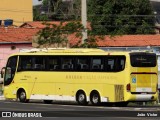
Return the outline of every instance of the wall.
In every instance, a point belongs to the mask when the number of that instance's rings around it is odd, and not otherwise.
[[[14,20],[14,24],[16,25],[20,25],[25,22],[29,21],[33,21],[33,17],[32,4],[32,0],[0,0],[0,18],[1,20],[8,19],[12,19]]]
[[[13,49],[12,51],[11,46],[14,46],[10,44],[6,45],[0,45],[0,72],[3,66],[4,67],[6,64],[6,62],[9,56],[14,53],[18,52],[22,49],[31,49],[32,48],[32,44],[18,44],[14,45],[16,48],[17,49]]]

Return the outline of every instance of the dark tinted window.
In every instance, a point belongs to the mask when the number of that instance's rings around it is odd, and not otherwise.
[[[90,61],[89,57],[85,56],[80,56],[82,57],[77,57],[76,62],[76,71],[89,71],[90,69]]]
[[[92,57],[91,62],[91,70],[95,71],[93,70],[100,71],[104,70],[104,66],[103,59],[104,61],[103,57]]]
[[[61,69],[64,70],[73,70],[74,68],[73,57],[60,57],[62,58],[61,61]]]
[[[46,65],[45,58],[47,57],[43,56],[35,56],[37,57],[33,57],[32,60],[32,69],[35,70],[46,70]]]
[[[105,68],[106,71],[116,71],[114,72],[119,71],[120,71],[124,70],[125,66],[125,60],[126,60],[125,56],[108,56],[110,57],[106,57],[105,64],[106,65]]]
[[[30,71],[28,70],[35,71],[70,71],[77,72],[81,71],[90,72],[118,72],[124,70],[125,66],[125,56],[120,56],[116,55],[114,56],[108,55],[110,56],[19,56],[20,59],[19,60],[18,71]]]
[[[19,62],[18,71],[25,70],[32,70],[32,57],[30,56],[20,56],[19,58]]]
[[[10,57],[8,60],[5,71],[4,84],[5,85],[9,85],[12,81],[14,77],[16,71],[17,61],[17,56],[12,56],[14,57]]]
[[[48,62],[49,65],[48,66],[49,70],[53,71],[61,69],[60,68],[60,64],[59,57],[49,57]]]
[[[157,62],[156,55],[157,54],[151,53],[130,53],[131,65],[134,67],[155,67]]]
[[[40,70],[45,70],[46,68],[46,66],[45,57],[41,56],[20,56],[19,62],[18,71],[33,70],[39,71]]]

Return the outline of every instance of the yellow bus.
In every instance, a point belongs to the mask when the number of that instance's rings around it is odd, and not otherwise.
[[[117,105],[126,106],[128,102],[145,101],[156,101],[158,97],[157,90],[158,81],[157,72],[157,61],[156,54],[147,52],[108,52],[98,49],[49,49],[45,50],[32,50],[15,54],[10,56],[7,63],[5,68],[4,81],[4,94],[5,98],[10,99],[16,99],[22,102],[27,102],[30,100],[42,100],[46,103],[52,103],[52,101],[77,101],[81,105],[87,105],[90,101],[93,105],[97,105],[103,102],[115,103]]]

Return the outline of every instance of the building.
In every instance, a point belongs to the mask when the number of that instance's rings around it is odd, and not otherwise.
[[[33,15],[32,4],[32,0],[0,0],[0,20],[2,20],[2,24],[4,24],[4,20],[9,19],[13,19],[13,25],[19,26],[20,25],[25,22],[32,21],[33,21]]]
[[[20,28],[6,28],[2,27],[4,28],[0,28],[0,69],[6,65],[6,62],[9,56],[13,53],[19,52],[22,49],[31,49],[32,47],[32,40],[33,36],[35,36],[37,32],[37,29]]]

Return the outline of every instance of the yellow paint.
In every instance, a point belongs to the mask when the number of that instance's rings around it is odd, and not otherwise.
[[[18,26],[24,23],[25,22],[29,21],[33,21],[33,15],[32,4],[32,0],[0,0],[0,20],[11,19],[15,20],[14,21],[14,23],[13,24]]]

